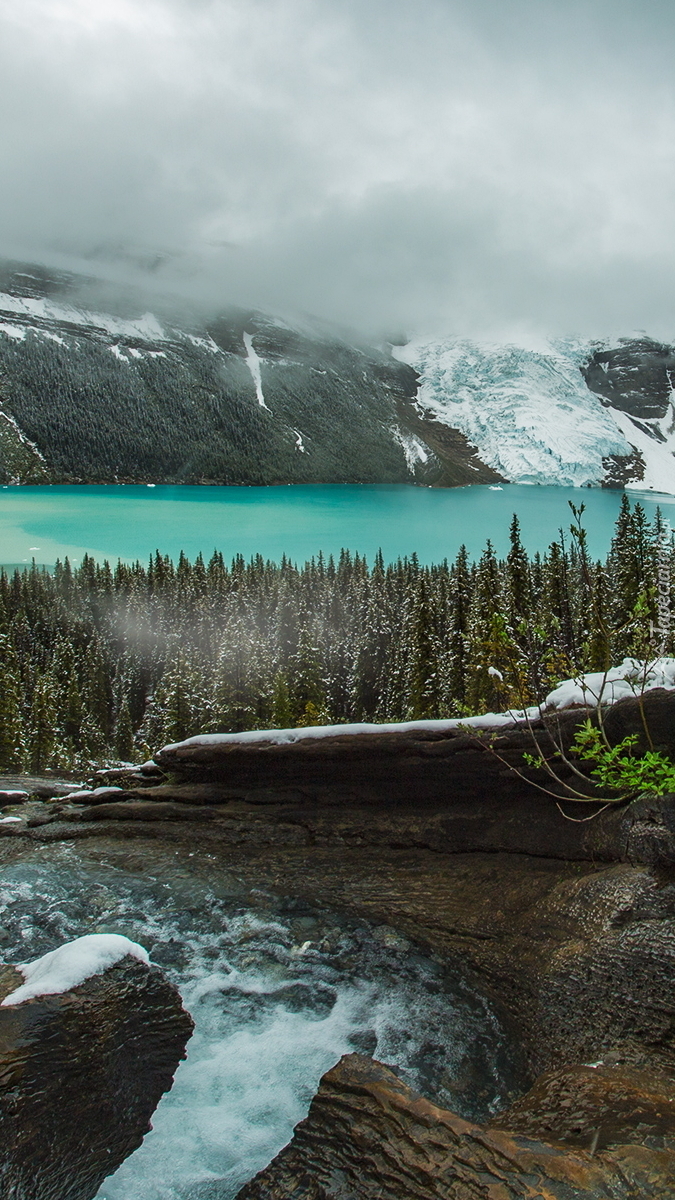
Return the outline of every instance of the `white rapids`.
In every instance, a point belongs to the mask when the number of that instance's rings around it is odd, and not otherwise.
[[[29,849],[19,863],[5,864],[0,890],[0,956],[6,962],[27,962],[80,935],[126,936],[148,948],[151,958],[177,985],[197,1025],[172,1089],[159,1104],[144,1143],[103,1185],[96,1200],[228,1200],[289,1141],[295,1124],[305,1116],[321,1075],[345,1053],[359,1050],[394,1066],[411,1085],[471,1119],[483,1119],[503,1105],[520,1078],[505,1036],[490,1005],[392,929],[309,909],[307,905],[252,889],[226,874],[209,854],[192,855],[154,845],[144,851],[110,843],[105,849],[50,844]]]

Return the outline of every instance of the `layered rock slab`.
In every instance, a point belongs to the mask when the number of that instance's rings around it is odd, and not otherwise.
[[[523,753],[538,750],[555,761],[561,782],[580,783],[555,756],[556,740],[568,747],[588,710],[574,709],[552,714],[531,726],[501,724],[487,729],[469,729],[447,721],[447,727],[366,728],[362,733],[341,732],[339,726],[307,736],[295,731],[234,735],[197,737],[163,748],[156,756],[157,764],[172,777],[169,783],[124,793],[131,799],[234,807],[243,805],[254,823],[257,810],[282,811],[285,820],[307,828],[311,845],[334,830],[348,840],[393,845],[412,844],[447,853],[503,851],[579,861],[626,861],[675,867],[675,801],[668,797],[609,807],[567,801],[561,784],[559,805],[532,784],[552,787],[550,776],[524,767]],[[646,693],[641,704],[634,698],[621,699],[604,713],[604,728],[612,744],[632,732],[639,736],[638,753],[648,749],[644,736],[643,711],[655,747],[675,756],[675,690],[657,689]],[[595,820],[578,822],[577,817],[596,816]]]
[[[292,1142],[238,1194],[237,1200],[390,1200],[637,1200],[672,1200],[675,1173],[675,1154],[672,1149],[656,1150],[629,1143],[601,1152],[580,1149],[505,1130],[474,1125],[418,1096],[382,1064],[351,1054],[325,1075],[305,1121],[298,1124]]]
[[[119,963],[66,992],[33,998],[16,1005],[0,1006],[0,1195],[3,1200],[92,1200],[104,1180],[141,1144],[159,1099],[169,1089],[194,1025],[176,990],[158,970],[127,956]],[[0,1000],[23,984],[23,976],[13,967],[0,965]]]

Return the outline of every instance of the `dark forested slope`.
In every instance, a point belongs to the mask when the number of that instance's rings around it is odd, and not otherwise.
[[[442,467],[429,450],[417,455],[417,468],[409,467],[408,434],[401,428],[398,409],[412,406],[416,388],[416,373],[375,350],[351,346],[334,338],[305,333],[257,313],[231,311],[205,327],[173,325],[141,312],[131,317],[84,309],[73,302],[79,297],[73,277],[43,276],[6,268],[0,298],[0,466],[6,480],[105,482],[132,480],[241,483],[408,482],[417,477],[444,483]],[[2,433],[9,445],[2,456]]]

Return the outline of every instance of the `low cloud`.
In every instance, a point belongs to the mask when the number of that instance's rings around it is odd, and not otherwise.
[[[3,33],[0,60],[3,100],[3,183],[0,198],[1,252],[87,271],[182,295],[208,308],[236,304],[309,312],[378,335],[396,329],[501,334],[527,327],[546,332],[616,333],[643,328],[660,337],[675,337],[670,285],[675,267],[675,119],[668,48],[675,21],[672,6],[653,2],[645,12],[630,0],[559,4],[556,0],[456,0],[161,0],[0,0]]]

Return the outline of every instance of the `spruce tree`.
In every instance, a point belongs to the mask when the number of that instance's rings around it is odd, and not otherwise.
[[[128,705],[125,697],[118,712],[115,727],[115,750],[120,760],[127,762],[133,758],[134,746],[133,728]]]
[[[295,727],[287,680],[283,672],[278,672],[275,677],[272,704],[271,724],[273,728],[280,729]]]
[[[6,636],[0,634],[0,770],[11,771],[19,771],[23,768],[25,754],[24,727],[21,708],[22,688],[18,659]]]
[[[510,528],[510,547],[506,562],[506,602],[508,619],[514,630],[532,616],[532,592],[530,576],[529,560],[521,540],[519,519],[514,512]]]
[[[28,726],[28,757],[31,772],[38,774],[52,765],[57,743],[57,688],[51,675],[46,673],[37,679],[34,689]]]

